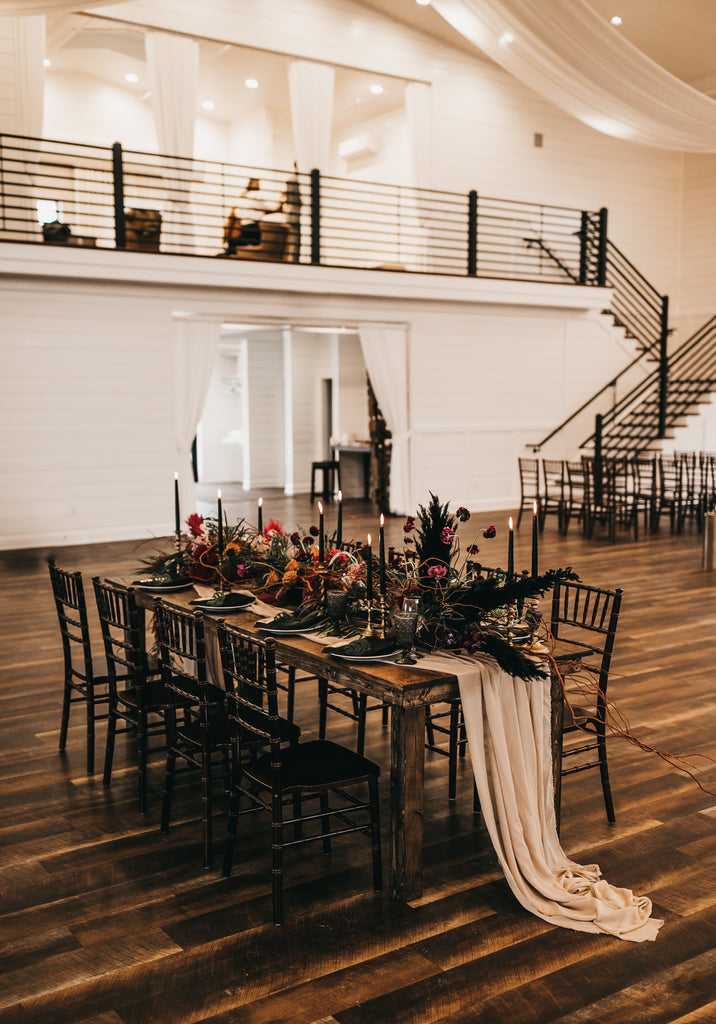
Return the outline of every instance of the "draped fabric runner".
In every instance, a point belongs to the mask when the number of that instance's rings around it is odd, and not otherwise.
[[[663,922],[651,917],[652,901],[604,881],[597,865],[580,865],[570,860],[562,850],[557,834],[553,798],[550,732],[550,681],[525,681],[509,676],[491,659],[469,660],[432,654],[419,662],[419,668],[453,672],[458,678],[471,759],[485,823],[511,890],[525,909],[551,924],[584,932],[603,933],[633,941],[654,940]]]

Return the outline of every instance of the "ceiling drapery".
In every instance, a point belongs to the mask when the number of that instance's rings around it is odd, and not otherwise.
[[[697,152],[716,152],[716,101],[697,91],[656,64],[602,19],[584,0],[442,0],[432,0],[433,8],[466,38],[514,76],[542,96],[595,129],[625,140],[664,149]]]
[[[116,4],[118,0],[75,0],[75,2],[68,2],[68,0],[3,0],[0,4],[0,16],[16,16],[37,15],[76,11],[81,11],[85,9]]]

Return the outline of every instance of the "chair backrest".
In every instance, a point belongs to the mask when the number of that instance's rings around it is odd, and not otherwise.
[[[599,657],[599,689],[601,694],[606,694],[610,666],[619,616],[623,591],[620,587],[613,590],[594,587],[579,582],[560,582],[555,585],[552,598],[551,629],[553,637],[567,643],[588,647]]]
[[[540,495],[540,479],[539,460],[535,458],[526,458],[518,457],[518,463],[520,480],[521,494],[523,502],[528,499],[539,499]]]
[[[130,685],[140,689],[146,684],[146,659],[143,640],[143,615],[137,606],[133,589],[108,581],[103,582],[97,577],[93,577],[93,583],[105,654],[110,689],[116,689],[117,679],[126,679]]]
[[[204,623],[201,611],[194,612],[168,605],[160,599],[155,604],[155,622],[161,662],[162,682],[183,698],[195,701],[206,711],[210,703],[216,700],[217,687],[212,686],[208,679]]]
[[[280,762],[281,722],[278,710],[275,641],[271,638],[265,639],[244,635],[220,619],[217,623],[217,636],[225,684],[228,715],[238,729],[236,735],[250,738],[254,741],[271,745],[273,761]]]
[[[542,459],[542,463],[544,483],[545,487],[545,497],[549,498],[557,495],[561,498],[563,494],[565,479],[565,464],[563,460]]]
[[[656,493],[657,483],[657,462],[655,456],[638,455],[633,458],[632,463],[635,486],[638,492],[642,495],[647,495],[651,496]]]
[[[89,683],[93,683],[93,671],[89,624],[81,571],[69,572],[58,568],[51,558],[48,562],[52,590],[58,617],[62,642],[66,676],[76,676]]]

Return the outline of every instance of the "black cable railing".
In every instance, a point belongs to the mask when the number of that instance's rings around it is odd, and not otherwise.
[[[109,148],[0,134],[0,240],[42,242],[209,257],[228,256],[340,267],[563,283],[597,284],[594,260],[583,248],[594,243],[582,232],[583,222],[593,223],[598,215],[575,209],[438,190],[396,186],[325,176],[314,170],[309,174],[122,150],[119,144]],[[271,245],[237,247],[237,252],[227,252],[225,229],[234,206],[240,218],[241,199],[250,178],[259,179],[265,214],[261,219],[261,237],[271,238]],[[44,228],[38,222],[38,205],[54,224]]]
[[[689,337],[668,359],[668,403],[663,417],[665,430],[677,426],[684,416],[693,410],[694,406],[716,388],[716,314]],[[659,433],[662,418],[661,401],[661,366],[657,368],[601,417],[602,449],[610,453],[625,451],[635,452],[646,449]],[[591,434],[580,447],[584,448],[594,443],[595,435]]]

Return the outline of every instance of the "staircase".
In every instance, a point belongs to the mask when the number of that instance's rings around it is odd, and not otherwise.
[[[716,314],[682,344],[666,361],[666,387],[663,395],[661,366],[655,370],[601,418],[601,450],[603,455],[612,457],[656,449],[662,437],[672,437],[677,428],[685,424],[687,417],[698,414],[700,405],[710,402],[712,393],[716,390]],[[595,432],[582,443],[581,448],[594,447],[597,439]],[[660,430],[663,407],[663,431]]]

